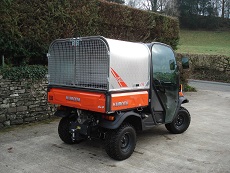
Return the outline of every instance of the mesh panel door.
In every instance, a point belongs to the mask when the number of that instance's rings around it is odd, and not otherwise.
[[[60,40],[56,40],[50,47],[48,56],[49,58],[48,62],[49,82],[51,84],[57,85],[77,87],[94,89],[98,89],[107,90],[108,85],[109,67],[109,59],[108,48],[105,42],[101,38],[97,37],[73,39]]]
[[[94,38],[96,39],[86,39],[81,41],[77,47],[76,45],[76,86],[90,88],[103,89],[107,89],[108,77],[109,56],[107,47],[103,40]]]
[[[56,41],[52,46],[49,51],[48,69],[49,77],[49,83],[52,84],[59,85],[70,86],[74,85],[74,73],[75,55],[75,51],[76,53],[75,47],[72,46],[72,42],[70,41],[65,41]]]

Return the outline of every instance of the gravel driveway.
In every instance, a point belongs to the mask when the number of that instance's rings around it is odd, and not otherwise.
[[[230,172],[230,84],[213,83],[200,81],[190,81],[191,85],[197,87],[198,92],[190,93],[184,93],[190,102],[184,105],[190,112],[192,119],[191,125],[185,133],[178,135],[169,134],[163,125],[144,132],[138,133],[136,149],[131,157],[124,161],[117,161],[113,160],[105,153],[102,141],[98,140],[87,141],[76,145],[65,145],[59,138],[57,132],[57,127],[59,118],[49,123],[40,123],[17,127],[10,131],[6,132],[0,132],[0,172],[5,173],[19,173],[23,172],[34,173],[61,173],[65,172],[72,173],[80,172],[129,173],[137,173],[141,172],[145,173],[174,172],[208,172],[221,173]]]

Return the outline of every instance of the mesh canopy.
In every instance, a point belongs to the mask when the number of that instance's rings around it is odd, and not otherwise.
[[[87,88],[98,89],[102,89],[106,90],[108,86],[109,66],[109,58],[108,49],[106,43],[102,39],[98,38],[92,38],[88,39],[74,39],[58,40],[54,41],[49,50],[48,57],[48,62],[49,84],[78,87]]]

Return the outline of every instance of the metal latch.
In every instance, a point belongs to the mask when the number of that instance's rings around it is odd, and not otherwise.
[[[70,41],[72,42],[72,46],[74,46],[75,47],[80,45],[80,43],[81,39],[79,38],[74,38]]]

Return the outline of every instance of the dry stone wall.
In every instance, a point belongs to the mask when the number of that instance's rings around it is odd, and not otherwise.
[[[20,81],[14,81],[3,79],[0,74],[0,129],[8,126],[15,125],[32,122],[46,119],[51,117],[55,110],[55,106],[47,103],[47,82],[45,79],[40,81],[35,82],[28,80],[23,79]]]
[[[193,54],[183,54],[177,53],[177,57],[180,58],[186,56],[184,57],[189,57],[191,67],[194,68],[205,68],[218,70],[223,72],[230,73],[230,57],[222,55],[211,55]]]

